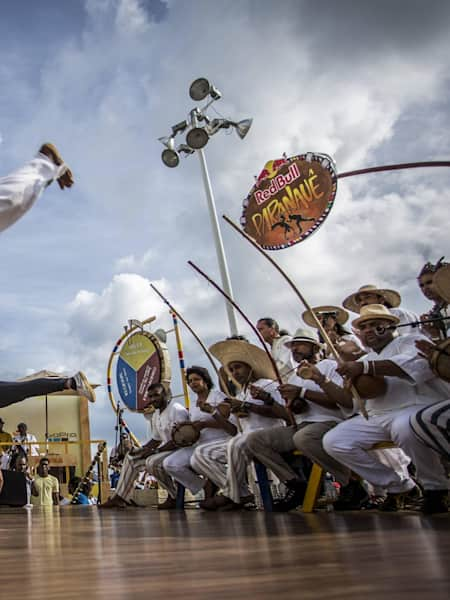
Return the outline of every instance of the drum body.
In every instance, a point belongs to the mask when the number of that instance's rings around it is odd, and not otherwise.
[[[450,338],[448,338],[438,343],[430,358],[430,365],[432,369],[435,374],[446,382],[450,382]]]

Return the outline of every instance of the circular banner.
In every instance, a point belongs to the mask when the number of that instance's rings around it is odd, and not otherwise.
[[[119,354],[116,369],[116,380],[120,397],[126,406],[133,411],[142,412],[147,404],[146,395],[148,386],[153,383],[170,383],[170,362],[167,348],[156,336],[148,332],[142,331],[131,335],[127,338]]]
[[[328,155],[322,154],[307,153],[291,157],[272,160],[266,163],[255,184],[244,201],[241,224],[245,231],[264,249],[275,250],[286,248],[302,241],[317,230],[327,216],[335,199],[337,187],[337,174],[334,162]]]

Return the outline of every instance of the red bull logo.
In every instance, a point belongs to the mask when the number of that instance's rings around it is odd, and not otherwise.
[[[287,175],[276,175],[281,165],[280,165],[275,173],[272,177],[272,182],[269,187],[264,190],[259,190],[255,191],[255,202],[259,205],[268,200],[287,185],[291,184],[302,175],[297,165],[294,163],[290,165]],[[283,165],[287,163],[287,161],[283,161]]]
[[[266,179],[270,179],[274,177],[283,165],[288,164],[288,160],[284,158],[279,158],[281,159],[276,159],[268,161],[265,165],[263,169],[258,176],[256,181],[256,185],[259,186],[260,183]]]

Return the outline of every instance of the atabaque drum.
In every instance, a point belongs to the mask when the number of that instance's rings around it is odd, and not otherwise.
[[[440,342],[436,345],[434,350],[431,355],[430,360],[430,365],[432,369],[435,374],[446,382],[450,382],[450,337]]]
[[[181,423],[175,424],[172,430],[172,439],[176,446],[181,447],[186,447],[191,446],[197,442],[200,436],[200,433],[196,427],[192,423],[188,422]]]

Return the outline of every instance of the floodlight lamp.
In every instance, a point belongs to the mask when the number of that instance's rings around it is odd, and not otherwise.
[[[177,134],[182,132],[187,128],[188,124],[186,120],[185,120],[183,121],[182,121],[173,126],[172,127],[172,136],[176,136]]]
[[[253,119],[245,119],[233,124],[240,139],[244,139],[246,136],[252,124]]]
[[[200,101],[207,97],[210,92],[210,85],[209,81],[205,78],[198,78],[191,84],[189,90],[189,94],[192,100],[196,101]]]
[[[204,128],[197,127],[193,127],[188,133],[186,137],[186,141],[188,145],[195,150],[201,149],[208,143],[209,137],[207,133]]]
[[[178,152],[173,149],[169,148],[166,148],[162,153],[161,157],[163,162],[167,167],[172,168],[178,166],[180,158]]]

